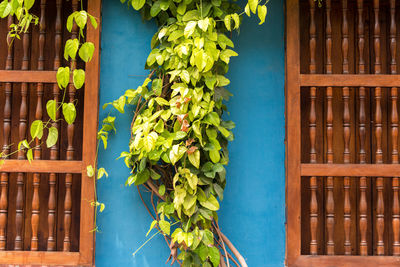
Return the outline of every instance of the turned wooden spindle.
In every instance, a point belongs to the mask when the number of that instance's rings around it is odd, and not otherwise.
[[[72,210],[72,194],[71,196],[72,179],[73,175],[68,173],[65,178],[65,186],[66,190],[64,204],[64,225],[65,233],[63,245],[63,251],[70,251],[71,242],[70,237],[71,222]],[[73,146],[74,128],[75,128],[74,124],[69,124],[67,128],[67,136],[68,142],[66,160],[74,160],[74,152],[75,150]],[[74,104],[76,90],[72,82],[68,87],[69,102]],[[77,38],[78,34],[78,28],[76,24],[74,24],[72,30],[71,39]],[[72,9],[74,13],[78,8],[78,0],[72,0]],[[76,67],[76,61],[71,59],[71,64],[70,68],[72,72]]]
[[[344,245],[345,255],[351,255],[352,251],[352,246],[350,238],[351,228],[351,214],[350,191],[350,177],[346,176],[344,178]],[[350,91],[348,87],[344,87],[342,91],[343,97],[343,127],[344,149],[343,155],[344,157],[344,163],[350,163],[350,148],[349,150],[350,142],[350,110],[349,105]],[[347,16],[348,9],[348,5],[347,0],[342,0],[342,66],[342,70],[343,74],[348,74],[349,72],[348,49],[349,51],[349,28]]]
[[[6,250],[7,225],[7,220],[8,212],[7,214],[8,204],[8,189],[9,173],[1,173],[0,185],[1,189],[0,204],[0,250]],[[10,152],[10,144],[11,122],[11,117],[12,83],[6,83],[4,88],[5,92],[4,116],[3,119],[3,147],[2,149],[3,155],[8,155]],[[5,70],[13,70],[13,43],[8,48]],[[11,15],[8,19],[8,28],[13,22],[13,18]],[[7,40],[10,41],[10,39]]]
[[[310,233],[311,237],[310,242],[310,254],[315,256],[318,252],[318,243],[317,239],[318,223],[318,210],[317,191],[318,187],[317,182],[317,177],[313,176],[314,177],[310,177],[310,190],[311,194],[310,203]],[[311,86],[310,91],[310,103],[309,125],[310,141],[310,163],[317,163],[316,147],[316,88]],[[316,73],[315,49],[316,47],[316,36],[315,13],[315,4],[314,0],[310,0],[310,29],[309,27],[310,37],[309,43],[310,49],[310,65],[309,67],[311,75]]]
[[[385,251],[383,235],[384,237],[384,203],[383,192],[384,182],[382,177],[378,177],[376,180],[377,197],[376,212],[376,222],[377,238],[376,242],[377,250],[377,255],[384,255],[384,249]],[[375,133],[376,143],[375,164],[383,164],[382,141],[382,114],[381,103],[382,93],[380,87],[375,87],[375,102],[376,107],[375,112]]]
[[[25,173],[17,173],[17,191],[16,202],[15,233],[16,233],[14,246],[14,250],[23,250],[24,209],[24,181]],[[27,119],[28,103],[27,99],[28,95],[28,83],[21,83],[21,101],[19,119],[19,140],[23,140],[26,139],[27,127]],[[29,46],[30,38],[29,31],[23,34],[22,42],[23,44],[23,54],[22,65],[21,69],[25,71],[29,69]],[[25,160],[25,151],[21,146],[21,150],[18,151],[18,160]]]
[[[393,238],[393,256],[400,256],[400,213],[399,192],[399,188],[400,182],[398,177],[393,177],[392,181],[393,199],[392,216]],[[391,156],[393,164],[399,164],[398,145],[398,129],[399,123],[397,103],[398,96],[398,92],[396,86],[391,89],[391,107],[392,105],[391,114],[391,131],[392,151]],[[390,0],[390,51],[391,57],[390,66],[391,74],[397,74],[396,49],[396,35],[395,4],[396,0]]]
[[[334,231],[335,221],[335,217],[334,188],[334,180],[332,176],[328,176],[326,180],[326,186],[325,184],[326,194],[326,200],[325,204],[326,214],[326,255],[335,255]],[[326,156],[326,160],[328,164],[333,164],[333,111],[332,106],[333,92],[332,87],[327,87],[326,96],[327,109],[326,122],[327,149]],[[331,16],[331,0],[327,0],[326,3],[326,64],[325,66],[327,74],[332,74],[332,39]]]
[[[399,193],[399,178],[395,176],[392,180],[393,200],[393,208],[392,206],[393,212],[392,216],[393,238],[393,255],[398,256],[400,255],[400,216]],[[392,105],[391,120],[391,127],[392,149],[392,164],[399,164],[398,155],[398,125],[399,121],[398,114],[397,103],[398,95],[397,88],[391,88],[391,100]]]
[[[381,256],[385,254],[384,233],[384,221],[385,217],[384,210],[384,199],[383,194],[384,182],[382,177],[377,177],[376,180],[377,200],[376,209],[376,233],[377,231],[376,243],[377,255]],[[375,135],[376,141],[375,164],[383,164],[382,139],[382,111],[381,104],[382,92],[380,87],[375,87]],[[379,0],[374,0],[374,32],[373,36],[374,40],[374,47],[375,61],[374,66],[375,70],[375,74],[381,74],[380,43],[380,33],[379,10]]]
[[[48,230],[47,251],[55,251],[56,249],[55,227],[56,217],[56,195],[57,175],[54,173],[50,173],[49,178],[49,188],[48,211]],[[55,32],[55,47],[54,68],[55,72],[61,65],[61,59],[60,55],[61,51],[62,29],[61,13],[62,7],[62,0],[56,0],[56,9]],[[57,160],[59,156],[58,144],[56,144],[50,148],[50,160]],[[53,84],[53,100],[57,103],[59,102],[60,90],[57,84]],[[59,130],[59,124],[57,120],[52,123],[52,126]],[[58,120],[59,116],[59,110],[57,110],[56,117]]]
[[[40,185],[40,173],[33,173],[33,190],[32,205],[31,226],[32,230],[31,241],[31,251],[38,251],[38,233],[40,210],[40,199],[39,195]],[[39,72],[44,70],[44,50],[46,29],[45,12],[46,4],[46,0],[41,0],[40,5],[40,10],[39,39],[39,47],[38,68]],[[38,83],[36,92],[37,100],[36,105],[35,120],[42,120],[43,114],[43,83]],[[41,151],[40,140],[36,138],[36,145],[34,151],[34,160],[41,160]]]
[[[368,227],[368,215],[367,208],[368,210],[367,197],[367,179],[364,175],[364,177],[360,177],[359,184],[360,193],[359,210],[359,218],[360,240],[360,255],[364,256],[368,255],[367,229]],[[365,104],[366,90],[364,87],[360,87],[358,96],[359,102],[359,127],[358,132],[359,134],[360,146],[358,155],[360,164],[365,164],[366,162],[365,139],[366,141],[366,111],[365,113],[366,106]],[[358,70],[358,74],[365,74],[365,69],[364,50],[365,44],[364,29],[363,6],[363,0],[357,0],[358,18],[358,24],[357,28],[358,38],[358,49],[359,53]]]

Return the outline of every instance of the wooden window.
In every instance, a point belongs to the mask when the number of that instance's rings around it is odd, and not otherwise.
[[[400,263],[400,215],[399,188],[400,184],[399,145],[399,96],[400,78],[398,67],[400,60],[399,30],[400,26],[400,2],[392,0],[323,0],[321,8],[315,0],[287,0],[287,7],[287,160],[287,261],[290,266],[396,266]]]
[[[8,158],[0,168],[0,265],[10,264],[23,265],[94,265],[94,209],[90,204],[94,197],[94,180],[86,176],[86,166],[95,163],[98,104],[99,70],[99,29],[87,28],[87,40],[95,44],[96,50],[91,62],[86,65],[86,85],[77,91],[71,83],[65,91],[59,89],[56,80],[56,69],[70,64],[63,59],[63,45],[67,39],[78,37],[77,27],[73,27],[72,34],[67,31],[65,25],[67,17],[73,11],[78,9],[80,4],[78,0],[57,0],[53,1],[37,0],[32,12],[40,17],[39,27],[32,26],[28,32],[21,35],[21,40],[15,40],[11,46],[7,46],[6,39],[9,25],[13,23],[12,19],[0,20],[0,139],[2,150],[6,154],[16,150],[18,142],[29,137],[29,124],[36,119],[48,120],[45,104],[50,98],[60,102],[62,98],[77,105],[77,117],[74,124],[68,125],[63,121],[52,123],[59,131],[59,142],[49,149],[37,142],[33,153],[35,160],[30,163],[26,160],[24,153],[17,153]],[[88,12],[100,20],[101,1],[89,0],[84,2]],[[80,61],[71,64],[72,68],[85,68],[84,64]]]

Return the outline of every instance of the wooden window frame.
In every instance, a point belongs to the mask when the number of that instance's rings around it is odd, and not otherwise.
[[[400,266],[400,257],[392,256],[349,256],[337,255],[333,256],[321,255],[314,256],[301,254],[301,182],[302,176],[368,176],[393,177],[400,176],[400,164],[365,164],[361,165],[357,164],[301,164],[301,106],[300,95],[301,87],[314,86],[326,87],[328,85],[341,87],[346,86],[385,87],[400,86],[400,75],[342,75],[338,74],[332,75],[304,74],[300,74],[300,31],[299,0],[286,0],[286,7],[286,196],[287,218],[286,262],[288,266],[309,267],[339,266],[343,267],[358,266]]]
[[[93,165],[96,161],[97,134],[98,126],[98,103],[99,81],[100,55],[101,9],[101,0],[88,0],[88,12],[98,19],[98,28],[88,27],[87,32],[87,41],[93,42],[96,48],[92,60],[86,64],[86,79],[84,95],[84,104],[83,127],[82,160],[77,161],[49,160],[37,160],[30,163],[26,160],[6,160],[0,169],[2,172],[51,173],[70,173],[81,174],[80,226],[79,247],[79,252],[70,252],[56,251],[52,252],[42,251],[0,251],[0,265],[12,264],[17,265],[51,265],[74,266],[94,266],[95,237],[94,226],[94,208],[88,203],[87,199],[94,199],[94,179],[87,176],[86,171],[86,166]],[[0,82],[57,83],[56,78],[56,71],[12,71],[0,70]]]

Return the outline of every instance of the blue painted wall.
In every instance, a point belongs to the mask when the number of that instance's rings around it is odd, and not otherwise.
[[[220,226],[246,258],[249,266],[283,266],[285,251],[285,214],[284,129],[284,20],[283,0],[272,0],[268,5],[267,23],[259,27],[257,19],[245,18],[240,35],[233,37],[239,57],[231,59],[231,68],[228,75],[231,81],[229,88],[234,96],[227,105],[230,112],[229,119],[235,121],[237,126],[234,131],[236,138],[230,145],[230,162],[227,176],[228,182],[220,215]],[[110,148],[105,152],[100,152],[99,166],[105,167],[110,172],[110,178],[98,182],[99,199],[106,204],[106,210],[97,217],[101,232],[96,235],[96,266],[124,266],[157,267],[162,266],[170,253],[161,237],[155,238],[133,258],[132,254],[146,239],[145,234],[148,229],[151,219],[142,204],[135,187],[127,188],[123,185],[129,173],[122,161],[115,160],[123,150],[127,150],[131,112],[118,116],[117,124],[118,134],[110,139]],[[142,23],[140,15],[115,0],[103,0],[103,17],[101,63],[101,79],[100,98],[101,104],[114,100],[128,88],[135,88],[140,85],[147,73],[144,69],[144,63],[150,50],[150,40],[156,29],[152,23]],[[104,118],[105,112],[100,110],[100,119]]]

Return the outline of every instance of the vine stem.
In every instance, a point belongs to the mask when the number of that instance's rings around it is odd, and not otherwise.
[[[247,263],[246,262],[243,257],[232,243],[222,232],[217,222],[216,221],[216,226],[214,226],[218,234],[222,239],[223,241],[228,247],[238,260],[241,266],[244,267],[248,267]]]

